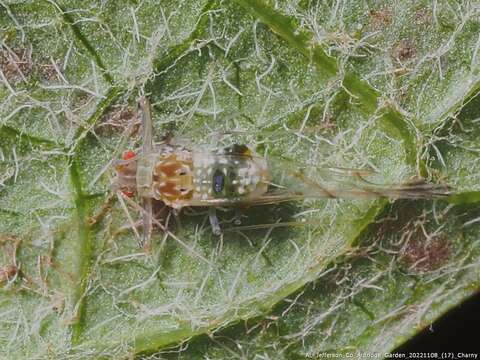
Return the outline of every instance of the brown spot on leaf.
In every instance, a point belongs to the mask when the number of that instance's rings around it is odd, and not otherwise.
[[[18,240],[16,236],[12,235],[4,235],[0,234],[0,246],[2,246],[8,243],[14,243]]]
[[[0,68],[7,81],[14,84],[23,81],[27,82],[27,78],[32,71],[33,68],[32,55],[31,49],[12,49],[0,48]]]
[[[429,238],[426,237],[422,234],[416,234],[406,245],[403,254],[403,259],[406,265],[412,270],[419,272],[431,271],[439,268],[449,259],[451,252],[451,247],[449,242],[442,236],[436,236]]]
[[[113,105],[102,118],[100,122],[96,127],[95,132],[101,135],[107,135],[118,132],[122,132],[129,126],[133,123],[131,135],[133,135],[138,132],[140,125],[140,116],[131,106],[127,105]]]
[[[83,91],[79,90],[75,90],[72,92],[71,99],[71,113],[80,113],[84,110],[81,109],[84,108],[88,107],[95,101],[95,97],[93,95]]]
[[[320,132],[323,134],[331,134],[336,132],[337,126],[333,117],[333,116],[327,114],[324,119],[320,122],[319,127]]]
[[[390,10],[386,9],[381,9],[377,10],[370,10],[369,14],[371,21],[372,27],[375,29],[380,29],[391,23],[392,18],[392,14]]]
[[[20,270],[17,266],[16,257],[17,250],[20,243],[21,239],[14,235],[8,235],[0,234],[0,253],[3,258],[4,265],[0,266],[0,287],[6,283],[14,278],[18,274]]]
[[[408,201],[400,201],[402,200],[396,202],[396,208],[389,214],[384,218],[379,223],[376,228],[375,235],[376,239],[380,239],[389,237],[393,234],[400,234],[404,233],[409,224],[412,219],[418,218],[419,214],[419,210],[415,206],[415,205]]]
[[[0,285],[4,285],[7,282],[15,277],[19,270],[16,265],[11,264],[13,265],[8,265],[1,267],[0,268]]]
[[[400,262],[411,271],[418,272],[425,272],[434,270],[439,268],[447,262],[451,254],[451,244],[444,233],[431,231],[431,224],[429,218],[417,204],[407,201],[399,201],[394,210],[379,223],[375,234],[375,238],[383,243],[382,247],[387,248],[394,253],[398,254]]]
[[[48,81],[59,80],[59,75],[57,69],[61,69],[60,68],[57,63],[55,65],[50,62],[46,61],[43,63],[38,65],[37,67],[38,73],[41,79]]]
[[[416,49],[413,44],[411,40],[407,39],[402,39],[393,49],[392,56],[396,59],[402,62],[409,60],[410,60],[416,57]]]
[[[422,7],[422,8],[417,9],[414,14],[414,23],[417,25],[428,25],[431,23],[432,17],[430,9]]]
[[[317,116],[317,117],[312,119],[311,124],[306,126],[304,130],[304,133],[309,135],[313,134],[317,134],[319,133],[325,136],[328,135],[334,135],[337,131],[338,127],[333,116],[327,113],[322,119],[322,115]]]
[[[40,79],[48,81],[59,80],[59,72],[60,67],[57,63],[53,63],[53,59],[43,58],[40,60],[34,60],[35,57],[31,48],[11,48],[4,46],[6,47],[0,48],[0,68],[3,74],[9,83],[14,84],[27,81],[30,75],[36,76]]]

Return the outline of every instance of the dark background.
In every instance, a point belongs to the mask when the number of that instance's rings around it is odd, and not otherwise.
[[[421,352],[453,352],[456,357],[458,352],[469,353],[480,353],[480,291],[476,295],[468,299],[460,305],[450,311],[442,317],[406,343],[398,348],[395,352],[400,353]],[[480,359],[479,355],[476,359]]]

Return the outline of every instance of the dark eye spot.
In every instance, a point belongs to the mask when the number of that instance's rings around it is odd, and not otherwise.
[[[213,177],[213,191],[218,194],[219,192],[220,194],[223,190],[225,181],[225,177],[222,171],[218,169],[214,172]]]
[[[249,153],[249,150],[247,146],[242,144],[235,144],[225,149],[225,153],[231,155],[245,155]]]

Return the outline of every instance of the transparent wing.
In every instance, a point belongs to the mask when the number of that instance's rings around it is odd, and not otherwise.
[[[306,164],[299,164],[283,159],[268,159],[267,162],[271,180],[268,182],[269,188],[266,193],[255,198],[220,198],[200,200],[190,200],[186,206],[218,206],[216,207],[263,205],[272,204],[281,202],[320,198],[349,198],[353,199],[370,198],[378,198],[382,197],[396,199],[404,198],[409,199],[428,199],[448,197],[452,193],[451,188],[445,185],[429,183],[423,180],[417,180],[402,184],[376,184],[366,179],[376,173],[369,170],[331,167],[319,167]],[[221,155],[236,157],[241,155]],[[259,157],[254,154],[247,156],[254,157]]]
[[[276,174],[280,181],[280,185],[272,184],[277,187],[298,195],[300,194],[306,197],[321,198],[376,198],[383,197],[396,199],[401,198],[419,199],[438,198],[451,195],[451,189],[446,185],[427,183],[424,179],[419,179],[403,184],[376,184],[366,179],[365,173],[361,170],[356,170],[350,169],[339,172],[338,169],[327,169],[311,169],[307,172],[302,169],[298,170],[281,170],[276,173],[272,171],[274,180]]]
[[[234,206],[245,207],[256,205],[265,205],[291,201],[299,201],[307,199],[319,199],[323,198],[328,199],[340,198],[361,199],[385,198],[400,199],[435,199],[448,197],[452,194],[449,188],[441,185],[422,183],[417,185],[414,184],[391,187],[382,187],[369,185],[363,188],[351,189],[338,189],[322,187],[321,185],[316,185],[312,188],[296,191],[285,189],[273,189],[262,195],[256,198],[240,198],[232,199],[222,198],[199,200],[189,200],[184,203],[184,206],[205,206],[228,207]]]
[[[266,160],[270,171],[278,172],[286,169],[304,172],[304,171],[309,170],[313,171],[317,177],[319,176],[325,179],[334,179],[338,181],[342,178],[349,178],[354,177],[361,178],[371,176],[375,174],[374,171],[367,169],[357,169],[342,167],[324,167],[312,164],[300,163],[299,162],[283,158],[265,158],[253,152],[246,153],[236,152],[231,154],[225,153],[219,153],[219,151],[228,149],[231,147],[213,147],[207,144],[191,146],[196,154],[201,154],[214,160],[219,160],[227,158],[231,158],[232,160],[241,158],[248,159],[253,159]]]

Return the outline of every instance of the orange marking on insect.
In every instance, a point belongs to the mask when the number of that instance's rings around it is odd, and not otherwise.
[[[168,177],[172,177],[176,175],[177,171],[182,167],[180,162],[174,161],[167,161],[165,162],[161,162],[157,167],[157,169]]]
[[[181,196],[181,192],[177,189],[177,184],[171,181],[167,181],[161,185],[158,186],[159,191],[164,195],[168,197],[177,198]]]
[[[135,157],[136,156],[135,152],[130,150],[127,150],[123,152],[122,157],[123,160],[129,160]]]

